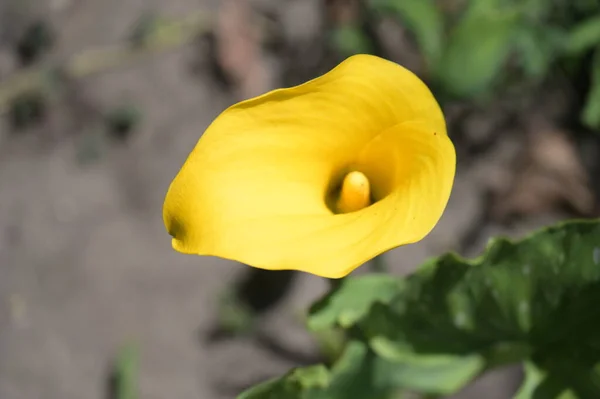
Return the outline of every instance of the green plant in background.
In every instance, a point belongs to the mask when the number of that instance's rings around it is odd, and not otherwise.
[[[132,105],[126,105],[128,106],[117,107],[108,112],[105,118],[105,123],[108,131],[111,136],[118,140],[125,140],[141,122],[142,118],[142,113],[138,108]]]
[[[344,351],[331,367],[320,365],[294,370],[283,376],[256,386],[241,394],[238,399],[284,398],[289,399],[373,399],[402,398],[405,392],[417,392],[428,397],[455,393],[481,374],[496,367],[519,363],[524,364],[526,373],[524,384],[516,394],[515,399],[542,398],[547,399],[600,398],[600,242],[600,221],[572,221],[541,230],[520,241],[512,242],[505,239],[493,239],[481,257],[470,261],[449,253],[429,261],[408,278],[380,274],[349,277],[312,307],[308,319],[308,327],[315,332],[342,327],[348,338]]]
[[[12,128],[15,130],[21,130],[35,125],[41,121],[46,113],[46,100],[42,93],[33,91],[25,92],[14,98],[9,109],[9,114]]]
[[[122,347],[119,351],[111,371],[107,395],[107,399],[137,399],[138,395],[139,351],[137,345],[129,344]]]
[[[27,27],[15,45],[15,52],[20,63],[24,66],[29,66],[39,60],[51,47],[55,38],[55,34],[49,23],[42,21],[37,21]]]
[[[342,54],[351,55],[365,53],[370,54],[374,53],[374,47],[372,41],[364,35],[361,29],[354,26],[342,26],[332,31],[331,40],[335,46]]]
[[[394,16],[411,32],[422,54],[425,66],[423,73],[428,81],[438,90],[438,94],[453,98],[482,100],[488,98],[511,81],[512,76],[521,76],[520,81],[528,88],[552,76],[553,67],[562,64],[572,65],[587,62],[589,54],[594,53],[591,69],[591,84],[581,116],[581,121],[590,128],[600,129],[600,0],[470,0],[456,1],[434,0],[372,0],[367,2],[375,14]],[[365,45],[365,38],[357,28],[350,33],[340,31],[334,44],[346,54],[368,51],[371,46]],[[574,79],[579,72],[572,71],[571,75]]]

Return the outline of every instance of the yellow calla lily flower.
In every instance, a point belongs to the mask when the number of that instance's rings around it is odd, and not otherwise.
[[[371,55],[356,55],[347,59],[325,75],[298,86],[274,91],[234,105],[227,109],[208,127],[169,188],[164,205],[163,216],[175,250],[183,253],[216,256],[271,270],[293,269],[329,278],[341,278],[375,256],[395,247],[420,241],[433,229],[445,209],[454,180],[456,157],[454,147],[447,135],[443,115],[438,104],[425,84],[408,70],[392,62]]]

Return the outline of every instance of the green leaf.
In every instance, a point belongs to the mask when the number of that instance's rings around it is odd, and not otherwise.
[[[514,243],[506,239],[493,239],[482,257],[474,260],[465,260],[451,253],[430,261],[418,272],[408,278],[406,286],[390,304],[389,308],[398,316],[403,324],[409,321],[417,324],[406,326],[409,334],[418,327],[420,338],[416,342],[426,341],[427,334],[444,335],[451,333],[453,339],[441,340],[455,342],[452,346],[459,352],[465,349],[464,345],[457,343],[455,338],[467,338],[470,344],[476,343],[482,345],[500,340],[514,342],[524,340],[531,343],[542,344],[566,336],[585,321],[593,320],[592,315],[600,314],[600,310],[587,306],[591,299],[600,298],[600,291],[595,292],[590,288],[600,286],[600,224],[596,221],[581,221],[561,224],[540,231],[521,241]],[[577,335],[581,338],[582,331],[576,329]],[[600,324],[593,324],[597,329]]]
[[[526,76],[538,81],[545,77],[549,68],[558,55],[563,37],[564,33],[560,30],[549,27],[545,27],[540,30],[527,25],[523,25],[515,33],[516,50],[521,61],[521,65]]]
[[[566,359],[556,359],[543,365],[537,364],[532,361],[525,363],[525,379],[514,399],[533,399],[537,398],[560,399],[584,399],[594,397],[598,397],[598,392],[600,392],[600,361],[598,361],[598,352],[592,352],[595,357],[594,361],[582,363],[573,358],[572,354]]]
[[[544,229],[518,242],[501,239],[492,240],[484,255],[474,260],[466,260],[451,253],[430,261],[407,279],[405,287],[386,305],[374,306],[367,317],[360,322],[363,333],[374,342],[378,342],[376,352],[381,356],[392,359],[394,351],[415,360],[420,356],[447,355],[449,360],[468,359],[472,355],[482,355],[490,366],[522,361],[531,356],[547,368],[563,376],[563,386],[575,386],[581,398],[600,397],[600,392],[591,376],[578,381],[581,373],[570,373],[565,358],[576,362],[584,372],[596,365],[584,355],[600,352],[600,300],[600,221],[574,221]],[[381,342],[386,343],[388,349],[382,350]],[[469,374],[464,373],[463,383]]]
[[[137,346],[129,345],[123,348],[119,353],[115,362],[114,377],[114,392],[111,392],[110,396],[116,399],[134,399],[138,398],[138,362],[139,356]]]
[[[595,52],[592,64],[592,73],[591,86],[581,116],[582,122],[587,126],[593,129],[600,129],[600,46]]]
[[[345,328],[350,327],[367,314],[372,305],[376,303],[386,303],[398,293],[403,288],[403,281],[387,274],[378,274],[374,273],[358,277],[350,277],[343,279],[339,286],[311,307],[308,319],[308,326],[313,331],[326,329],[339,325]]]
[[[548,373],[541,370],[532,362],[527,362],[525,365],[525,379],[514,399],[533,399],[537,398],[554,399],[578,399],[572,392],[566,391],[560,380],[548,375]]]
[[[329,372],[324,366],[296,369],[285,376],[262,384],[242,394],[238,399],[386,399],[399,389],[410,389],[430,394],[453,394],[486,368],[528,360],[527,379],[517,395],[517,399],[583,399],[600,397],[600,306],[600,220],[566,222],[541,230],[522,240],[514,242],[504,239],[494,239],[481,257],[469,261],[451,253],[429,261],[406,280],[378,274],[347,279],[313,309],[315,327],[349,326],[366,341],[351,341],[338,361]]]
[[[387,378],[391,373],[384,375],[378,372],[383,364],[382,360],[376,357],[369,349],[365,343],[357,341],[352,341],[348,345],[344,353],[338,362],[332,369],[332,380],[326,394],[322,399],[362,399],[366,398],[373,399],[383,399],[388,397],[394,390],[396,385],[390,383],[391,379]]]
[[[342,356],[330,372],[323,366],[315,366],[302,369],[296,369],[281,378],[269,381],[252,388],[239,396],[238,399],[361,399],[367,398],[372,399],[387,399],[394,390],[386,381],[382,381],[377,374],[372,373],[376,369],[375,364],[380,361],[364,343],[357,341],[352,341],[347,346]]]
[[[454,96],[463,97],[481,96],[489,91],[498,78],[507,61],[509,55],[514,46],[515,32],[518,21],[516,13],[499,12],[490,12],[485,8],[481,6],[470,9],[450,34],[446,50],[437,69],[437,74],[439,81],[445,91]]]
[[[339,357],[344,350],[347,342],[347,332],[340,328],[331,328],[329,329],[319,330],[313,332],[313,337],[318,347],[319,351],[327,361],[332,362],[339,358]]]
[[[372,340],[371,345],[376,353],[384,360],[379,361],[386,366],[384,370],[377,370],[381,378],[391,380],[395,386],[431,394],[449,395],[458,391],[480,373],[486,364],[483,357],[475,354],[462,356],[450,355],[422,355],[416,354],[406,347],[399,345],[392,341],[380,337]]]
[[[373,7],[381,12],[391,12],[398,16],[400,19],[413,34],[424,55],[428,66],[433,67],[438,63],[442,54],[444,35],[444,21],[442,13],[438,8],[434,0],[379,0],[373,2]]]
[[[321,394],[328,385],[331,377],[329,372],[325,366],[320,365],[294,369],[282,377],[273,379],[253,387],[239,395],[236,399],[314,399],[321,398]]]
[[[568,54],[573,55],[580,54],[597,46],[600,42],[600,15],[596,15],[592,17],[576,26],[569,34],[565,43],[565,50]]]

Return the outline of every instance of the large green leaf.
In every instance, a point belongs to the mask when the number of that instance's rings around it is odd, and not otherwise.
[[[382,339],[411,356],[451,355],[461,357],[478,354],[483,355],[490,366],[524,360],[529,357],[543,358],[546,366],[555,370],[570,358],[566,355],[578,352],[589,353],[600,348],[600,238],[600,224],[595,220],[568,223],[545,229],[521,241],[514,243],[505,239],[494,239],[482,257],[474,260],[466,260],[451,254],[430,261],[408,279],[405,288],[387,305],[374,306],[369,314],[360,324],[364,332],[372,341]],[[594,384],[584,384],[579,382],[577,391],[600,393]],[[584,362],[577,357],[577,363],[590,367],[589,358]],[[574,375],[560,372],[574,384]]]
[[[484,370],[499,365],[527,361],[527,379],[517,395],[518,399],[583,399],[600,397],[600,253],[600,221],[573,221],[541,230],[516,243],[505,239],[493,239],[482,257],[468,261],[450,253],[431,260],[407,279],[377,274],[347,279],[314,308],[311,317],[314,328],[327,328],[337,325],[352,327],[354,340],[350,342],[338,362],[329,370],[322,366],[295,370],[283,377],[258,386],[242,394],[238,399],[386,399],[397,390],[409,389],[432,394],[450,394],[460,389]]]
[[[373,7],[381,12],[390,12],[395,14],[406,26],[413,34],[424,55],[429,67],[435,66],[439,61],[442,53],[444,34],[444,21],[442,12],[439,10],[434,0],[374,0]]]
[[[466,14],[450,34],[445,52],[438,66],[436,75],[443,89],[453,96],[462,97],[468,97],[486,94],[497,80],[507,61],[509,55],[514,46],[516,29],[518,22],[518,15],[513,12],[489,11],[488,7],[474,6]]]
[[[375,273],[358,277],[350,277],[343,279],[338,287],[312,306],[308,320],[308,325],[311,330],[323,330],[338,325],[345,328],[351,327],[357,321],[366,315],[373,303],[385,303],[392,299],[403,287],[403,281],[387,274],[379,274]]]

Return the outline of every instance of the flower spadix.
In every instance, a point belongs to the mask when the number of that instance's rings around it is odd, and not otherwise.
[[[336,210],[341,213],[346,213],[360,210],[370,204],[370,187],[368,179],[362,172],[354,171],[346,175],[342,183],[340,192],[337,199],[337,205]]]
[[[408,70],[394,63],[374,56],[358,55],[349,58],[326,74],[299,86],[276,90],[232,106],[219,115],[204,133],[170,186],[164,203],[163,218],[175,249],[184,253],[216,256],[271,270],[293,269],[331,278],[343,277],[373,257],[394,247],[419,241],[431,231],[440,218],[449,198],[455,173],[455,150],[447,135],[442,111],[426,85]]]

